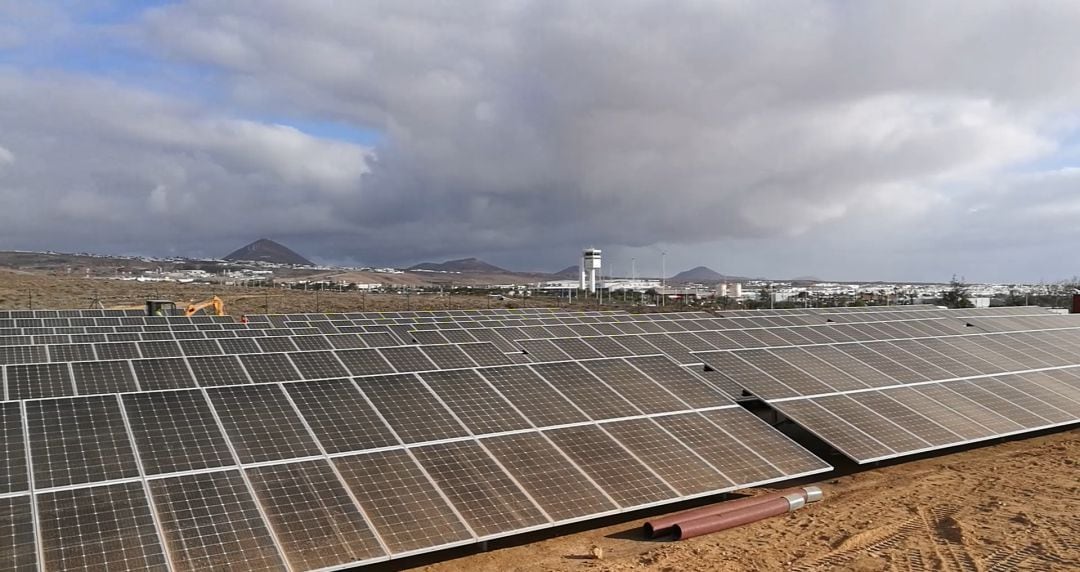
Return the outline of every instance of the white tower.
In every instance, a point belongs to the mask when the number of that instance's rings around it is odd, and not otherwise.
[[[718,288],[718,297],[728,297],[728,283],[721,283]]]
[[[743,292],[742,291],[742,283],[735,283],[733,286],[733,297],[738,299],[742,297]]]
[[[588,288],[590,293],[596,293],[596,279],[597,273],[601,268],[601,250],[589,248],[583,251],[581,270],[581,280],[580,285],[582,289]],[[586,273],[588,273],[588,282],[586,285]]]

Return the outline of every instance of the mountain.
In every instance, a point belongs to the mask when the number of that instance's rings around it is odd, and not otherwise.
[[[511,272],[475,258],[466,258],[464,259],[451,260],[441,263],[426,262],[415,265],[407,269],[410,271],[423,271],[444,272],[478,274],[508,274]]]
[[[552,274],[552,276],[556,278],[567,279],[578,279],[580,276],[580,270],[578,265],[573,265]]]
[[[234,261],[252,261],[305,266],[315,266],[312,262],[290,249],[270,239],[261,238],[225,256],[223,260]]]
[[[705,266],[700,266],[681,272],[668,280],[671,282],[717,283],[724,281],[725,276]]]

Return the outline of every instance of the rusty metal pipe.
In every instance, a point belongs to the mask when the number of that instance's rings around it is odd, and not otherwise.
[[[673,526],[676,540],[682,540],[728,529],[796,510],[806,504],[806,499],[802,494],[795,493],[769,499],[765,501],[721,514],[707,516],[679,523]]]
[[[796,487],[752,497],[747,497],[697,508],[670,515],[664,516],[648,521],[643,525],[644,533],[649,539],[669,533],[675,524],[707,516],[722,514],[783,496],[787,494],[802,494],[808,503],[820,500],[822,495],[821,489],[813,486],[807,487]]]

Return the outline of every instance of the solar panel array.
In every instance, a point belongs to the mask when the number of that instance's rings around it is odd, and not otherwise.
[[[0,360],[5,401],[0,402],[0,564],[6,569],[215,569],[220,568],[313,570],[374,562],[825,471],[831,467],[739,405],[732,397],[761,398],[844,453],[862,462],[1078,421],[1080,402],[1080,321],[1031,308],[951,311],[915,306],[888,308],[666,313],[568,312],[551,309],[250,316],[250,324],[236,324],[223,317],[151,317],[82,311],[0,311]]]
[[[660,354],[521,364],[489,342],[405,344],[389,331],[385,347],[337,347],[333,334],[262,336],[246,340],[222,338],[5,346],[2,478],[7,509],[0,521],[0,561],[6,569],[172,568],[315,569],[361,564],[828,470],[829,466],[736,404],[711,385]],[[192,331],[215,331],[218,321],[203,321]]]

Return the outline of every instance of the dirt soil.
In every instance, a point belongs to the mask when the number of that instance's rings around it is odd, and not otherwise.
[[[990,445],[952,454],[874,468],[840,468],[852,473],[816,482],[825,492],[824,500],[796,512],[735,529],[678,542],[669,539],[645,540],[640,530],[645,518],[488,552],[474,554],[424,567],[429,572],[535,570],[576,571],[664,571],[704,570],[730,572],[743,571],[939,571],[984,572],[1014,570],[1080,571],[1080,428],[1062,432]],[[592,547],[602,548],[602,560],[591,558]],[[768,488],[742,492],[761,495]]]

